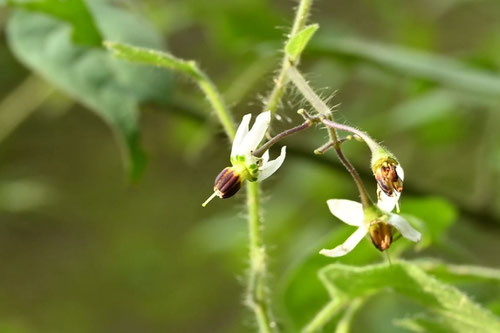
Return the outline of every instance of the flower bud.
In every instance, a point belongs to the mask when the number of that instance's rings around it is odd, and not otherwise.
[[[392,242],[392,226],[383,222],[376,221],[370,225],[369,229],[369,233],[372,241],[375,246],[381,251],[383,251],[389,248]]]
[[[373,171],[378,184],[380,188],[386,195],[391,197],[395,195],[394,191],[401,193],[403,189],[403,173],[402,169],[394,159],[389,158],[387,159],[380,160],[373,166]]]

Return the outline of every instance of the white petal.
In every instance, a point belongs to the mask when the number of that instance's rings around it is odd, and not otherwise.
[[[377,196],[379,199],[377,203],[377,206],[381,209],[387,212],[391,212],[394,208],[398,202],[401,194],[399,192],[395,191],[394,192],[395,195],[391,197],[386,194],[381,190],[379,186],[377,186]]]
[[[337,257],[342,256],[348,253],[355,248],[357,244],[361,241],[368,231],[365,226],[361,226],[342,244],[338,246],[333,249],[321,249],[320,254],[330,257]]]
[[[421,239],[421,234],[410,225],[404,218],[397,214],[390,214],[389,218],[388,223],[395,227],[403,236],[404,237],[414,242],[419,242]]]
[[[231,157],[241,154],[239,148],[244,140],[244,139],[247,134],[249,130],[249,123],[251,119],[251,114],[246,114],[242,119],[242,120],[238,128],[232,144]]]
[[[262,162],[264,166],[269,160],[269,150],[265,150],[267,151],[263,154],[262,158]]]
[[[361,203],[349,200],[341,199],[331,199],[326,201],[331,212],[331,213],[345,223],[351,225],[355,226],[359,226],[363,225],[364,216],[363,209]]]
[[[403,181],[404,181],[404,171],[402,167],[399,164],[397,165],[395,170],[399,178]]]
[[[273,160],[264,162],[264,155],[263,158],[263,164],[260,171],[258,181],[262,181],[272,175],[282,164],[285,158],[286,154],[286,146],[282,146],[281,152],[280,156]],[[269,158],[269,155],[266,157]]]
[[[271,119],[271,115],[270,111],[266,111],[258,115],[251,129],[245,137],[241,145],[241,150],[239,154],[249,154],[256,149],[259,144],[262,140],[269,126]]]

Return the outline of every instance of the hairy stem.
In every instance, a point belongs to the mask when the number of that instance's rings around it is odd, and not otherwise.
[[[321,116],[322,118],[322,122],[326,125],[325,121],[329,121],[333,122],[333,117],[330,109],[327,105],[313,90],[296,67],[293,66],[288,69],[289,77],[297,88],[306,99]],[[335,127],[327,126],[328,132],[333,146],[341,162],[351,175],[358,189],[363,207],[368,207],[373,204],[367,191],[358,173],[354,167],[343,153],[341,148],[341,144],[338,138]]]
[[[277,108],[284,93],[287,83],[288,83],[287,72],[290,66],[290,62],[288,57],[285,52],[280,71],[278,75],[275,79],[275,84],[270,94],[267,99],[264,111],[271,111],[272,114],[274,114]],[[289,35],[289,40],[293,38],[300,30],[304,28],[312,5],[313,0],[301,0],[297,10],[292,29]],[[297,64],[299,60],[299,57],[297,57]]]
[[[232,140],[236,134],[236,130],[234,124],[231,114],[225,103],[223,98],[215,86],[205,73],[200,70],[198,70],[199,77],[197,79],[200,88],[205,95],[211,106],[215,112],[228,137]]]
[[[266,255],[264,243],[262,235],[262,220],[260,216],[260,184],[257,182],[249,182],[247,185],[247,196],[248,218],[250,253],[250,266],[248,280],[246,303],[254,312],[260,332],[276,332],[276,326],[269,308],[269,299],[265,282],[266,276]]]
[[[376,153],[379,148],[379,144],[378,144],[367,134],[353,127],[347,125],[336,123],[327,119],[323,119],[322,122],[329,127],[350,132],[356,135],[362,139],[365,142],[372,152],[372,153]]]
[[[251,308],[254,313],[260,332],[273,332],[275,331],[269,304],[269,300],[265,284],[266,271],[265,258],[266,258],[262,230],[262,220],[260,214],[260,184],[256,182],[248,182],[247,187],[247,203],[248,217],[249,239],[249,248],[250,266],[248,276],[248,282],[246,300],[247,305]],[[219,120],[223,126],[228,137],[233,141],[236,131],[236,129],[229,110],[224,102],[222,97],[212,82],[201,70],[197,70],[199,86],[205,94],[212,107],[218,116]]]
[[[313,122],[310,120],[306,120],[305,122],[300,125],[284,131],[278,134],[272,138],[263,145],[260,148],[253,152],[253,155],[257,157],[262,157],[263,154],[273,145],[282,139],[290,135],[297,133],[306,129],[312,126]]]

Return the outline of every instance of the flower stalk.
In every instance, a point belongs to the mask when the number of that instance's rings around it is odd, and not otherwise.
[[[332,121],[333,117],[330,109],[327,105],[313,90],[296,67],[292,66],[288,68],[289,77],[296,87],[311,105],[320,115],[323,123],[327,120]],[[360,195],[361,201],[364,207],[370,207],[373,203],[363,183],[359,174],[354,167],[343,153],[341,147],[341,143],[338,138],[335,127],[327,126],[328,131],[331,143],[337,154],[337,155],[341,162],[351,175],[356,185]]]

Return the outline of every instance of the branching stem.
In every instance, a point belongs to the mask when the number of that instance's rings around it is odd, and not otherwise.
[[[333,123],[333,118],[331,110],[323,100],[317,95],[304,78],[297,68],[292,66],[288,70],[289,77],[296,87],[306,99],[320,115],[324,124],[327,125],[328,132],[330,137],[330,141],[338,156],[341,162],[351,175],[358,189],[363,207],[369,207],[373,204],[369,195],[358,173],[354,167],[343,153],[341,147],[341,143],[338,138],[335,126],[328,126],[328,123]]]

